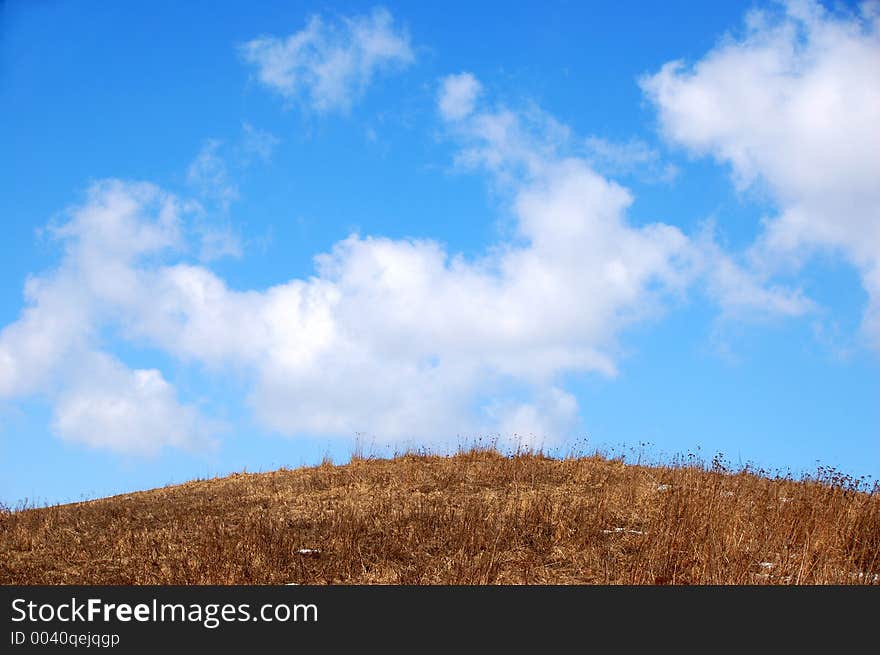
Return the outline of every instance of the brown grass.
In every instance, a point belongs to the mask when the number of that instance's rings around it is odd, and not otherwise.
[[[475,450],[454,456],[406,455],[390,459],[354,458],[351,463],[226,477],[70,505],[0,512],[0,582],[10,584],[230,584],[324,583],[481,584],[491,583],[730,584],[877,584],[880,571],[880,492],[830,470],[799,481],[726,470],[717,460],[712,467],[693,461],[663,466],[630,465],[598,456],[554,459],[531,453],[509,457],[490,450]]]

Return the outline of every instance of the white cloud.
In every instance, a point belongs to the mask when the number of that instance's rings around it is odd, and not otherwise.
[[[757,270],[745,263],[738,262],[736,256],[724,251],[716,242],[713,223],[705,223],[701,232],[695,239],[694,257],[699,261],[698,267],[704,271],[706,289],[722,308],[722,318],[738,320],[801,316],[816,310],[815,303],[804,295],[800,289],[792,289],[772,283],[766,271]]]
[[[240,197],[238,187],[233,181],[225,154],[231,154],[234,170],[239,173],[253,163],[254,159],[267,162],[279,140],[271,134],[244,122],[240,140],[230,148],[225,148],[223,142],[217,139],[207,139],[197,155],[187,168],[186,180],[198,198],[198,202],[191,203],[190,208],[199,217],[190,228],[198,239],[199,262],[209,262],[227,257],[240,258],[245,248],[241,236],[228,218],[230,205]]]
[[[153,453],[167,445],[196,447],[204,444],[215,425],[202,417],[195,408],[178,403],[173,389],[156,370],[132,370],[99,349],[101,327],[112,323],[115,313],[138,302],[149,303],[149,297],[132,297],[144,293],[138,262],[181,245],[181,206],[175,199],[149,184],[126,184],[110,180],[93,185],[84,205],[73,210],[69,222],[52,228],[50,233],[65,243],[63,260],[56,270],[29,280],[26,289],[27,306],[19,320],[0,330],[0,397],[12,398],[41,394],[54,405],[53,429],[60,437],[122,452]]]
[[[237,186],[231,182],[226,162],[219,153],[222,142],[215,139],[208,139],[196,157],[187,168],[187,181],[203,199],[215,203],[224,211],[228,210],[230,203],[239,198],[239,194]]]
[[[481,83],[470,73],[462,73],[455,75],[450,75],[442,79],[438,104],[439,110],[444,120],[461,120],[473,112],[478,97],[481,92]]]
[[[555,386],[540,392],[535,403],[502,402],[489,407],[486,412],[496,421],[498,433],[507,441],[512,441],[515,446],[540,448],[558,442],[558,435],[570,434],[577,423],[578,408],[576,399],[569,393]]]
[[[199,237],[199,260],[203,262],[210,262],[227,257],[240,258],[243,254],[243,245],[240,237],[229,224],[220,225],[203,224],[196,226],[195,230]]]
[[[674,164],[663,164],[659,152],[643,141],[634,138],[624,142],[615,142],[595,136],[591,136],[586,139],[586,159],[603,173],[614,176],[636,175],[645,181],[652,182],[671,182],[680,172]]]
[[[30,305],[19,320],[0,333],[0,358],[7,363],[0,384],[4,396],[43,393],[55,403],[55,429],[63,436],[95,445],[137,452],[164,445],[201,444],[211,427],[192,406],[182,405],[159,371],[123,369],[100,353],[101,335],[111,333],[131,343],[152,347],[215,376],[234,370],[247,386],[248,401],[261,425],[284,434],[343,436],[366,433],[380,440],[454,444],[462,437],[502,432],[503,438],[550,445],[577,427],[577,405],[560,384],[567,373],[615,375],[619,335],[629,324],[657,316],[669,302],[710,271],[719,258],[710,239],[693,240],[669,224],[631,225],[625,214],[633,199],[626,189],[596,173],[584,159],[566,155],[571,132],[536,106],[517,111],[504,107],[473,109],[446,124],[459,148],[458,162],[487,171],[503,193],[515,222],[514,234],[471,259],[449,252],[438,242],[352,235],[317,257],[315,275],[260,290],[236,291],[204,266],[168,259],[168,253],[181,252],[185,204],[151,186],[110,181],[95,185],[85,203],[71,212],[71,221],[54,229],[66,249],[60,269],[30,283]],[[79,380],[65,373],[90,358],[103,361],[94,376]],[[788,312],[757,280],[752,286],[755,303]]]
[[[530,180],[537,180],[545,174],[548,167],[565,159],[563,153],[570,149],[571,139],[570,129],[556,120],[553,116],[534,104],[516,110],[501,106],[467,114],[464,120],[454,118],[441,112],[451,135],[458,139],[459,151],[456,156],[456,164],[466,169],[482,169],[492,174],[496,181],[511,188]]]
[[[659,72],[642,80],[642,87],[658,108],[662,131],[669,140],[699,154],[708,154],[729,165],[739,189],[758,183],[771,192],[779,213],[768,222],[751,255],[756,267],[772,270],[801,263],[818,249],[840,253],[859,270],[870,299],[863,321],[864,334],[880,348],[880,290],[875,280],[880,262],[880,76],[877,72],[880,55],[880,15],[875,4],[863,5],[861,15],[835,15],[813,2],[804,0],[785,3],[776,11],[758,11],[748,14],[745,35],[727,38],[691,67],[680,61],[667,63]]]
[[[279,138],[267,131],[258,128],[246,122],[242,124],[243,135],[241,147],[244,165],[249,164],[254,157],[264,162],[269,161],[275,149],[280,142]]]
[[[415,61],[408,34],[394,25],[393,17],[386,9],[375,8],[370,14],[364,16],[344,17],[336,23],[329,23],[318,16],[311,17],[305,28],[285,38],[263,36],[243,44],[240,49],[245,62],[256,66],[259,82],[288,99],[301,102],[320,113],[349,110],[354,102],[361,97],[377,73],[395,67],[401,68]]]
[[[175,390],[156,369],[129,369],[108,355],[101,353],[89,353],[78,358],[78,372],[60,392],[55,400],[52,425],[53,431],[63,439],[124,453],[142,455],[154,455],[167,446],[190,449],[206,447],[211,444],[211,435],[218,431],[219,425],[202,417],[196,408],[179,404]]]

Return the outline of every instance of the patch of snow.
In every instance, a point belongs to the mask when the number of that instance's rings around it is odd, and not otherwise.
[[[646,533],[639,530],[623,528],[624,527],[616,527],[612,529],[606,529],[602,531],[605,534],[626,533],[628,534],[643,535]]]

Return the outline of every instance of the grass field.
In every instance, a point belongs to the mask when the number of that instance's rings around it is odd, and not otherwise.
[[[599,456],[553,459],[536,454],[508,456],[480,448],[453,456],[405,455],[389,459],[354,458],[350,463],[253,474],[244,473],[76,504],[0,511],[0,582],[8,584],[337,584],[341,583],[458,584],[877,584],[880,579],[880,490],[828,469],[798,481],[688,460],[662,466],[641,466]]]

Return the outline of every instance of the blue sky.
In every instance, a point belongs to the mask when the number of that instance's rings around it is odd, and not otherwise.
[[[750,3],[443,3],[363,3],[101,2],[5,2],[0,10],[0,158],[3,255],[0,261],[0,501],[71,501],[241,470],[266,470],[349,457],[356,439],[379,452],[422,446],[443,449],[480,437],[565,451],[574,447],[637,448],[645,442],[656,457],[692,452],[801,473],[822,462],[859,475],[880,476],[880,148],[879,11],[876,4]]]

